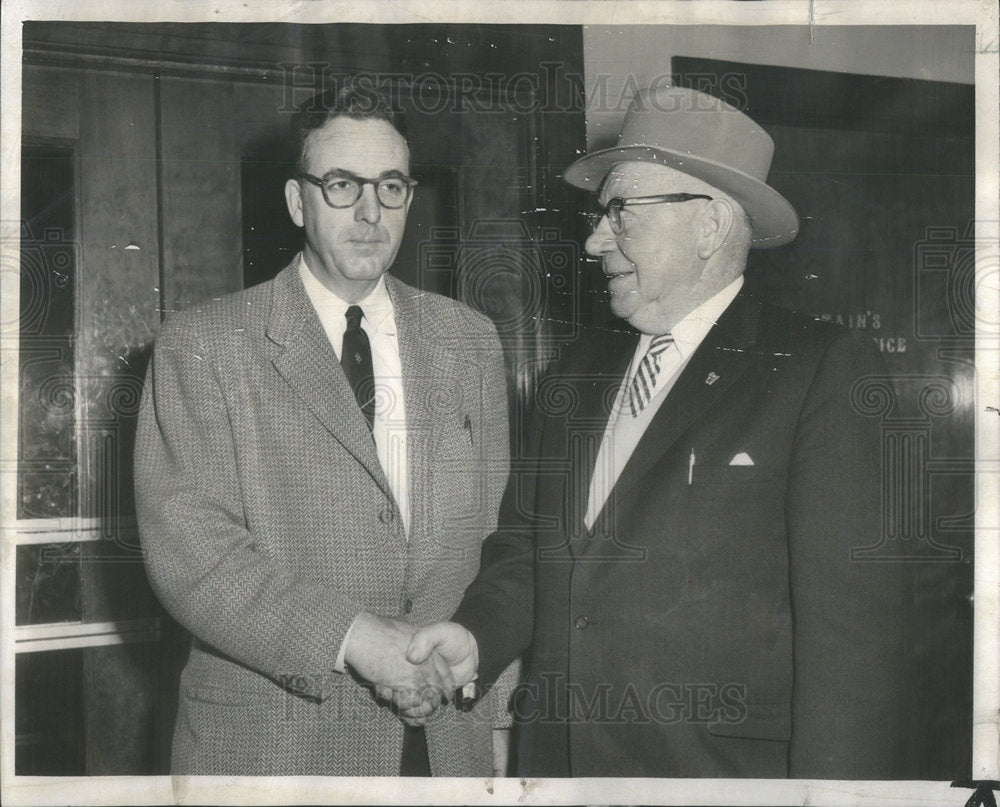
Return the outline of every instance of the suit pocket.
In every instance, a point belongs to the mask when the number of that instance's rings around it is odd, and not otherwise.
[[[442,534],[436,538],[447,546],[463,546],[471,532],[479,536],[484,528],[481,520],[486,504],[482,501],[484,474],[481,443],[483,436],[479,430],[476,416],[461,412],[457,415],[448,415],[448,422],[439,431],[432,451],[428,457],[429,464],[422,482],[431,494],[434,508],[432,513]]]
[[[197,703],[209,704],[217,706],[240,707],[245,707],[249,705],[251,699],[247,693],[222,687],[198,684],[184,686],[182,691],[187,700]]]
[[[738,721],[707,724],[707,731],[714,736],[747,739],[758,739],[776,741],[789,741],[791,734],[791,709],[789,703],[778,703],[774,704],[747,704],[745,717]]]
[[[736,485],[772,481],[772,472],[766,466],[754,465],[697,465],[693,467],[691,474],[691,484],[693,488],[706,487],[715,487],[721,485]]]

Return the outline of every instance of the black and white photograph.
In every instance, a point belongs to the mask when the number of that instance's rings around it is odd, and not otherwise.
[[[492,2],[134,2],[19,0],[2,7],[0,310],[2,581],[0,585],[0,776],[5,804],[363,804],[990,805],[1000,791],[1000,255],[998,9],[990,2],[568,0]]]

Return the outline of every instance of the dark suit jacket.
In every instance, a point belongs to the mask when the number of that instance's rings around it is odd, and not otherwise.
[[[502,354],[494,327],[485,317],[453,301],[386,279],[396,316],[406,407],[411,516],[408,539],[365,420],[299,276],[296,261],[274,280],[168,318],[157,339],[140,412],[136,451],[136,487],[139,527],[150,580],[165,607],[196,637],[182,679],[171,766],[176,773],[262,775],[398,775],[403,731],[401,722],[352,677],[333,672],[338,648],[358,611],[399,617],[421,624],[449,617],[477,569],[482,539],[494,528],[507,468],[506,388]],[[479,714],[446,709],[426,728],[430,764],[436,774],[489,776],[492,772],[491,715],[487,704]]]
[[[482,683],[531,642],[526,678],[515,704],[522,775],[893,778],[904,763],[900,743],[904,719],[897,669],[907,591],[902,567],[852,559],[852,551],[879,542],[881,494],[879,424],[852,407],[852,387],[862,376],[884,376],[884,367],[870,339],[761,303],[744,291],[738,295],[688,363],[637,447],[591,533],[583,525],[589,480],[611,403],[636,345],[637,334],[606,331],[586,334],[539,388],[527,461],[514,464],[497,532],[485,542],[480,570],[454,618],[472,630],[480,645]],[[730,465],[741,452],[752,458],[754,465]]]

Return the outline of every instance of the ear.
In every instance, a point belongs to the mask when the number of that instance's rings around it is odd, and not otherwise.
[[[405,204],[404,209],[404,218],[408,216],[409,210],[416,194],[416,189],[411,187],[411,191]],[[406,169],[406,175],[409,176],[410,174],[409,151],[407,146]]]
[[[290,216],[295,225],[299,227],[303,227],[304,221],[302,207],[301,187],[298,180],[294,179],[289,179],[284,186],[286,205]]]
[[[717,198],[707,203],[705,208],[699,233],[700,235],[697,252],[699,258],[706,260],[718,251],[728,238],[732,230],[736,212],[732,203],[725,199]]]

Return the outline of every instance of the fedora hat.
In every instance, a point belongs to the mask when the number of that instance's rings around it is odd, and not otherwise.
[[[597,192],[613,164],[628,161],[641,161],[662,164],[702,180],[724,192],[741,204],[750,218],[753,247],[763,248],[780,246],[792,240],[797,234],[799,223],[794,209],[788,201],[766,183],[774,148],[773,139],[751,118],[718,98],[683,87],[660,87],[637,91],[626,113],[616,146],[596,151],[577,160],[564,171],[564,180],[577,187]]]

